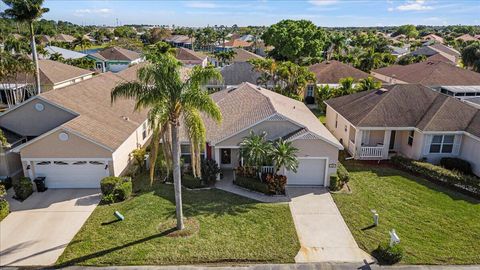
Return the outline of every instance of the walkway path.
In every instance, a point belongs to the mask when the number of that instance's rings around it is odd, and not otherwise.
[[[301,246],[301,248],[295,259],[296,263],[315,262],[374,262],[373,258],[368,254],[359,248],[341,215],[329,192],[323,188],[303,187],[297,187],[293,188],[287,188],[287,194],[291,198],[290,207]]]

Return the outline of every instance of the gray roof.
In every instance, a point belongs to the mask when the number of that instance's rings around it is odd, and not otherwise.
[[[389,45],[388,47],[391,53],[394,54],[400,55],[405,54],[409,52],[409,49],[400,47],[393,46]]]
[[[247,62],[236,62],[232,64],[227,66],[226,66],[221,69],[221,73],[224,81],[224,85],[239,85],[244,82],[248,82],[253,84],[257,84],[257,80],[261,74],[253,70],[253,65]]]
[[[442,94],[422,85],[416,84],[405,84],[391,86],[385,89],[366,91],[328,100],[325,102],[355,126],[364,127],[415,127],[421,130],[428,131],[466,131],[476,136],[480,137],[480,114],[479,110],[455,98]]]

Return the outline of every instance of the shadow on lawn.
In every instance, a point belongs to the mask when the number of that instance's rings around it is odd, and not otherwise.
[[[448,196],[454,200],[462,200],[471,204],[480,204],[480,200],[474,198],[465,194],[463,194],[452,189],[442,185],[428,180],[420,176],[416,176],[408,172],[395,168],[392,164],[381,163],[377,165],[370,162],[368,163],[364,163],[360,161],[344,161],[343,163],[346,167],[349,172],[363,172],[367,171],[373,173],[379,177],[383,177],[402,176],[408,179],[424,186],[428,188],[437,192],[440,192]]]
[[[88,260],[103,256],[116,251],[149,241],[158,238],[163,237],[168,235],[176,230],[176,228],[171,228],[160,233],[149,236],[138,240],[127,243],[123,245],[100,251],[93,253],[77,258],[72,259],[62,263],[55,266],[55,268],[61,268],[72,265],[79,264]]]

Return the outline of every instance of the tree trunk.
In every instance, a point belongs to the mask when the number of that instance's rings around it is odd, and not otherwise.
[[[177,229],[180,230],[184,229],[183,216],[182,204],[181,189],[181,183],[180,152],[180,146],[179,137],[178,130],[179,132],[178,121],[172,124],[172,145],[173,167],[174,188],[175,194],[176,211],[177,225]]]
[[[32,56],[35,68],[35,81],[37,89],[37,94],[40,94],[41,92],[40,78],[39,71],[39,67],[38,58],[36,50],[35,38],[34,35],[33,22],[30,22],[29,25],[30,28],[31,42]]]
[[[152,186],[154,181],[155,168],[156,162],[158,155],[159,144],[160,136],[160,131],[158,126],[156,126],[152,136],[152,140],[150,156],[150,169],[149,173],[150,181],[150,186]]]

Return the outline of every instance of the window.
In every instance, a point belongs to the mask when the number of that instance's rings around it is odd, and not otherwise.
[[[307,96],[310,97],[314,97],[314,92],[315,86],[313,85],[308,85],[307,88]]]
[[[190,145],[188,144],[182,144],[180,150],[181,148],[181,157],[183,160],[185,164],[191,164],[191,152]],[[200,154],[200,158],[203,159],[204,157],[204,149],[202,149]]]
[[[412,146],[413,144],[414,135],[414,131],[413,130],[409,132],[408,141],[408,145]]]
[[[454,135],[434,135],[430,146],[430,153],[452,153],[453,151],[454,139]]]
[[[142,137],[144,141],[147,137],[147,123],[143,123],[142,128]]]

